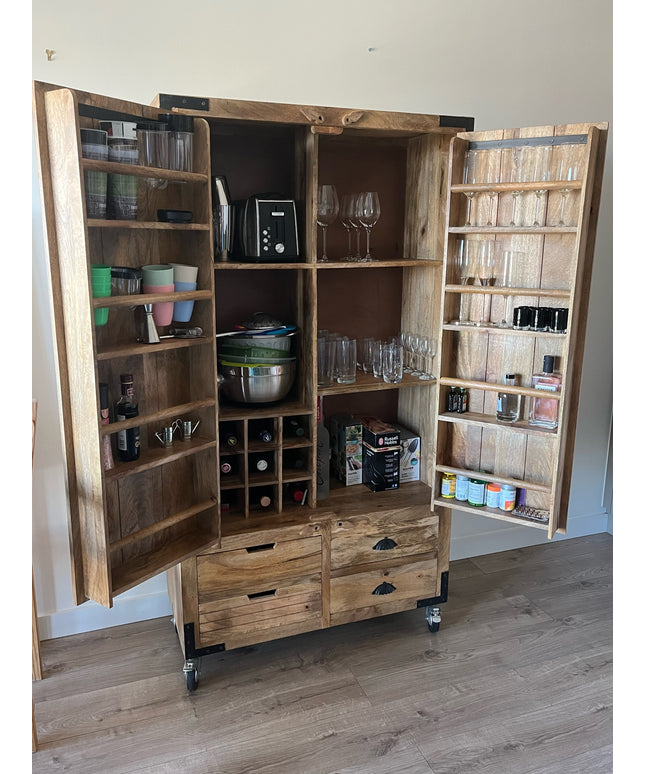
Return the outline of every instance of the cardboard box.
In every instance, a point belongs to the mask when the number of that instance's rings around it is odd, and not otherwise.
[[[389,448],[399,446],[399,430],[393,425],[371,416],[361,416],[360,419],[363,427],[362,436],[363,442],[367,444],[374,449]]]
[[[376,448],[364,442],[363,447],[363,483],[374,492],[399,488],[399,466],[401,446]]]
[[[399,425],[393,425],[399,430],[401,451],[399,473],[399,482],[402,484],[407,482],[420,480],[420,465],[421,457],[420,452],[421,440],[419,434]]]
[[[334,475],[343,483],[348,486],[362,483],[362,471],[363,467],[362,454],[362,426],[360,420],[352,415],[338,414],[330,416],[329,425],[331,456],[331,465]]]

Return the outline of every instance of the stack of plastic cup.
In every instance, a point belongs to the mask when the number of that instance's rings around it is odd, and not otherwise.
[[[173,263],[171,265],[174,270],[174,289],[176,292],[189,291],[194,291],[197,287],[197,281],[198,267],[189,265]],[[175,302],[173,316],[173,321],[180,322],[189,322],[193,312],[194,300]]]
[[[107,173],[93,170],[84,170],[84,181],[87,217],[105,219],[106,215],[107,193]],[[81,139],[82,157],[104,161],[108,159],[107,132],[93,129],[80,129]]]
[[[111,293],[111,267],[106,265],[98,264],[91,264],[91,271],[92,293],[94,298],[110,297]],[[98,308],[94,310],[94,322],[96,326],[101,326],[107,324],[109,308]]]
[[[148,265],[141,267],[142,275],[142,288],[144,294],[173,293],[175,289],[174,284],[174,268],[169,264],[159,264],[157,265]],[[153,319],[157,327],[169,326],[172,321],[173,317],[174,302],[152,303]]]

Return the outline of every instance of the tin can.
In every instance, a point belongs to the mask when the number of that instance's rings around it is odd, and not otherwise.
[[[459,475],[459,473],[456,477],[456,484],[455,499],[459,501],[467,501],[468,497],[469,476]]]
[[[484,506],[485,500],[485,493],[486,481],[471,478],[469,481],[468,494],[468,498],[467,498],[469,505],[480,507]]]
[[[500,499],[501,485],[494,483],[489,483],[486,488],[486,506],[492,508],[498,508],[500,503]]]
[[[441,496],[447,498],[455,498],[456,488],[456,475],[451,473],[444,472],[442,476],[441,487]]]
[[[504,511],[511,511],[515,508],[516,493],[516,489],[514,485],[502,485],[499,500],[499,508]]]

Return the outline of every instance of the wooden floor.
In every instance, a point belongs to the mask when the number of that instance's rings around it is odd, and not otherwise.
[[[32,685],[40,747],[32,756],[33,774],[60,772],[92,774],[414,774],[608,774],[612,769],[612,537],[601,534],[451,563],[449,601],[443,605],[441,631],[430,635],[421,609],[203,658],[198,691],[188,694],[182,670],[183,659],[170,617],[43,642],[44,680]]]

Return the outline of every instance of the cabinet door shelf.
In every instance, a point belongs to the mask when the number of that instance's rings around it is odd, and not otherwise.
[[[236,420],[273,418],[279,416],[310,415],[313,413],[311,407],[297,401],[283,401],[277,405],[268,407],[264,405],[259,405],[256,409],[252,404],[238,405],[220,405],[219,416],[219,422]]]
[[[92,304],[93,308],[106,308],[139,306],[150,303],[176,302],[188,300],[212,300],[212,293],[208,290],[194,290],[192,291],[183,291],[164,294],[160,293],[152,294],[136,294],[120,296],[115,296],[92,298]]]
[[[216,398],[207,398],[202,400],[192,401],[186,404],[176,405],[153,413],[140,415],[135,418],[100,426],[100,432],[101,436],[114,434],[119,431],[128,429],[139,426],[161,423],[176,418],[185,414],[198,411],[202,409],[213,408],[217,402]]]
[[[129,344],[97,350],[96,357],[98,361],[102,361],[121,358],[125,358],[136,355],[148,355],[163,351],[174,350],[183,348],[208,345],[212,348],[213,336],[203,336],[194,338],[179,338],[162,339],[159,343],[153,344],[140,342],[140,343]]]
[[[486,184],[465,184],[463,183],[451,185],[450,190],[454,193],[464,193],[468,192],[481,193],[489,192],[510,193],[517,191],[526,192],[534,192],[539,190],[546,191],[560,191],[565,188],[571,191],[582,189],[582,179],[568,181],[564,180],[520,182],[505,182]]]
[[[542,298],[562,298],[569,299],[571,294],[570,290],[566,289],[552,288],[530,288],[493,286],[447,284],[445,287],[445,293],[462,294],[475,294],[490,295],[513,296],[532,296]]]
[[[283,439],[282,446],[283,450],[295,449],[302,448],[310,448],[313,444],[311,440],[307,438],[295,438],[285,437]]]
[[[487,506],[478,507],[469,505],[467,501],[457,501],[452,498],[437,497],[432,505],[465,512],[477,516],[484,516],[513,523],[520,523],[524,526],[530,526],[544,530],[548,530],[548,523],[527,518],[497,509],[487,507]]]
[[[178,440],[170,447],[166,448],[159,446],[159,448],[150,447],[143,452],[139,460],[132,462],[119,462],[115,455],[115,467],[104,474],[106,482],[112,482],[153,469],[217,446],[215,438],[199,436],[189,441]],[[112,423],[109,427],[120,425],[125,423]]]
[[[400,259],[376,259],[366,262],[353,261],[331,260],[327,262],[320,262],[315,264],[316,268],[321,270],[330,269],[368,269],[394,267],[433,267],[438,268],[443,266],[443,261],[436,259],[422,259],[402,258]]]
[[[325,387],[318,387],[318,395],[325,396],[395,389],[393,390],[422,386],[426,386],[434,384],[436,380],[434,377],[428,380],[421,380],[417,377],[406,374],[403,375],[403,380],[398,383],[387,383],[378,378],[373,377],[372,375],[361,372],[357,372],[356,377],[356,382],[352,384],[335,384]]]
[[[555,234],[559,235],[566,234],[577,234],[578,230],[576,226],[483,226],[451,226],[448,230],[448,234],[488,234],[492,235],[513,234],[529,234],[534,235]]]
[[[210,183],[210,177],[207,173],[179,171],[146,166],[93,159],[81,158],[81,167],[86,170],[146,178],[157,178],[180,183],[198,183],[203,184]]]
[[[445,465],[436,465],[437,472],[446,472],[495,483],[512,485],[518,488],[529,490],[546,494],[551,494],[551,487],[547,485],[529,481],[507,477],[489,473],[471,470]]]
[[[121,229],[148,230],[209,231],[212,226],[207,223],[172,223],[157,221],[117,220],[103,219],[94,219],[88,218],[86,222],[88,228]]]
[[[288,469],[283,469],[282,478],[282,484],[310,481],[312,477],[311,473],[302,470]]]
[[[443,331],[451,331],[463,333],[470,333],[489,334],[507,336],[533,337],[563,339],[566,334],[550,331],[521,330],[510,328],[505,328],[489,325],[466,325],[454,323],[445,323],[441,326]]]
[[[555,399],[559,401],[562,397],[562,392],[546,392],[542,390],[521,386],[508,385],[472,380],[467,380],[448,377],[442,377],[439,382],[443,386],[451,386],[464,387],[468,389],[481,390],[493,392],[499,392],[522,395],[530,397]]]
[[[468,424],[474,426],[484,427],[488,429],[493,428],[505,432],[512,432],[533,435],[531,434],[546,435],[557,435],[557,429],[544,428],[530,425],[527,421],[520,420],[514,423],[501,423],[497,421],[496,417],[487,414],[471,412],[458,413],[454,412],[439,413],[438,421]]]
[[[236,261],[226,260],[228,261],[215,260],[212,267],[216,270],[225,270],[229,271],[244,270],[258,270],[311,269],[315,268],[315,263],[311,262],[286,262],[282,263],[266,262],[252,262]]]
[[[244,487],[244,481],[242,477],[237,475],[228,475],[224,476],[220,476],[220,490],[224,491],[226,490],[239,489]]]

